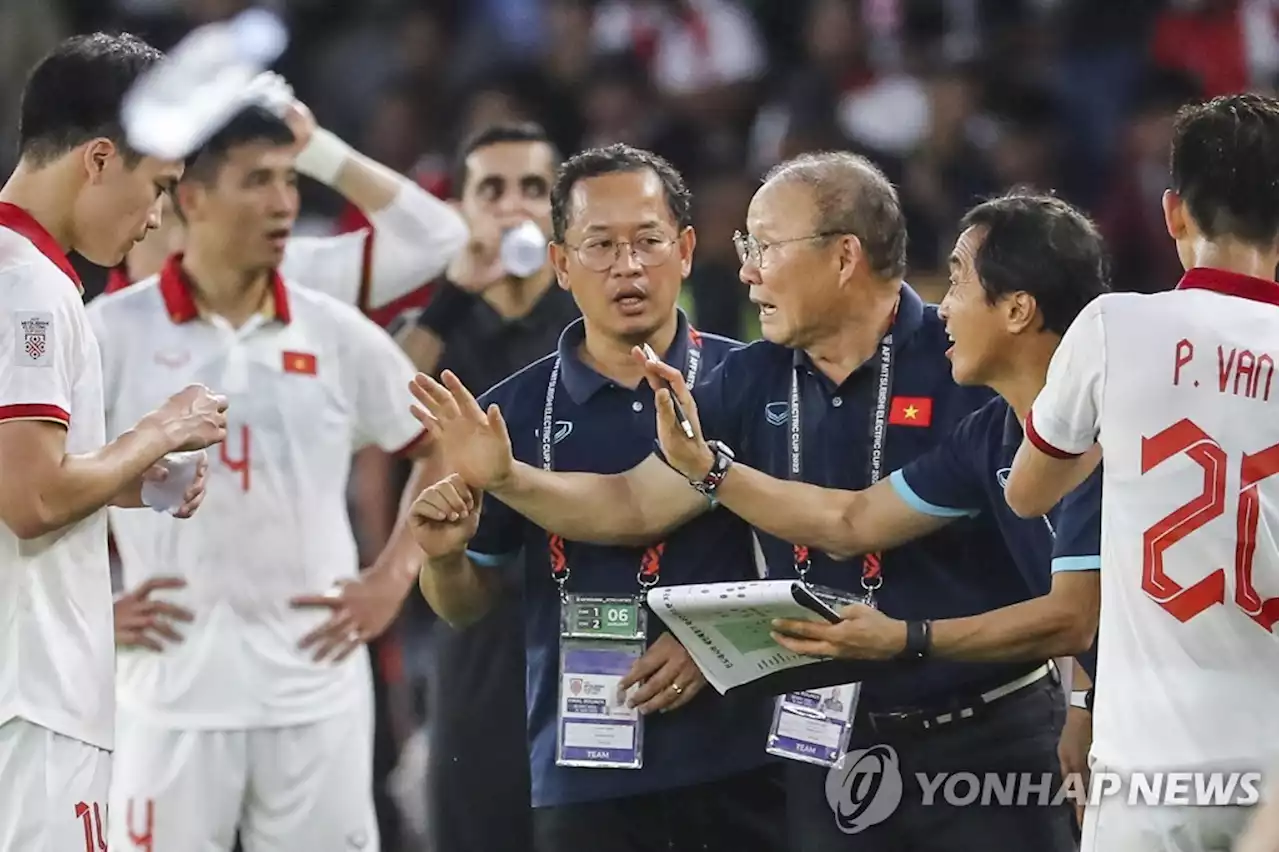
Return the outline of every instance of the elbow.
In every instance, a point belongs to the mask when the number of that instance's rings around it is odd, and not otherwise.
[[[1054,620],[1055,626],[1050,643],[1051,647],[1047,650],[1046,655],[1055,657],[1064,656],[1075,656],[1086,652],[1093,646],[1097,629],[1097,614],[1084,611],[1061,612]]]
[[[17,538],[23,541],[30,541],[47,535],[65,526],[68,521],[50,507],[46,501],[38,498],[22,500],[16,505],[4,507],[2,521]]]
[[[1043,514],[1052,508],[1052,504],[1043,508],[1033,489],[1023,484],[1023,480],[1011,476],[1005,490],[1005,498],[1010,509],[1019,517],[1025,519],[1033,518]]]

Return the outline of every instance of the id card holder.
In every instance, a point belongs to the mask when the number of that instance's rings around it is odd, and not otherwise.
[[[789,693],[776,697],[773,719],[766,743],[766,753],[780,757],[830,767],[843,759],[851,734],[861,689],[861,682]],[[835,609],[853,602],[875,605],[871,595],[860,597],[847,592],[819,586],[809,586],[811,592]]]
[[[589,768],[638,769],[643,766],[643,718],[637,709],[627,707],[626,700],[639,688],[635,685],[625,694],[619,693],[619,683],[646,650],[647,610],[635,596],[604,596],[567,594],[561,603],[556,765]]]

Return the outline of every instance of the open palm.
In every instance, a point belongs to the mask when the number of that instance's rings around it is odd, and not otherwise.
[[[410,390],[417,402],[412,408],[413,414],[425,427],[450,468],[470,486],[480,490],[490,490],[508,476],[513,464],[511,443],[505,423],[496,405],[491,405],[487,412],[481,409],[474,397],[452,372],[445,370],[441,377],[443,384],[424,374],[418,374],[410,384]]]

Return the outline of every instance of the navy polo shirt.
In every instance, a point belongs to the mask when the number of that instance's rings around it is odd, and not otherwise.
[[[740,461],[778,478],[789,478],[789,404],[792,375],[798,375],[802,425],[801,480],[847,491],[869,486],[871,430],[880,370],[878,353],[837,386],[818,371],[804,354],[762,340],[730,354],[695,392],[704,434],[728,443]],[[978,614],[1038,595],[1019,570],[992,517],[981,515],[956,522],[937,532],[882,554],[883,585],[876,594],[879,608],[898,619],[954,618]],[[902,400],[912,400],[911,416],[888,419],[881,471],[882,478],[943,442],[957,423],[987,402],[993,394],[985,388],[956,386],[944,353],[950,344],[934,306],[926,306],[910,287],[903,285],[893,328],[893,368],[890,393],[892,410],[900,410]],[[967,699],[1025,674],[1033,667],[1025,663],[970,663],[933,659],[894,669],[864,683],[860,703],[868,709],[930,707]],[[861,590],[862,558],[839,561],[812,550],[810,581],[850,591]],[[792,545],[761,533],[760,540],[771,578],[795,577]]]
[[[1003,493],[1023,432],[1020,422],[1006,401],[998,397],[962,421],[940,446],[890,475],[891,484],[902,499],[917,512],[937,517],[957,518],[989,513],[995,520],[1029,587],[1038,595],[1048,594],[1052,572],[1099,570],[1102,485],[1101,466],[1043,517],[1023,520],[1011,511]],[[1081,655],[1089,674],[1093,675],[1089,654]]]
[[[555,765],[560,601],[550,568],[546,532],[495,499],[486,497],[479,529],[470,544],[470,555],[478,564],[505,564],[525,573],[526,696],[533,806],[544,807],[630,796],[711,781],[763,765],[770,760],[764,750],[772,703],[719,695],[709,687],[678,711],[650,715],[644,718],[643,767],[637,770],[559,767]],[[644,381],[635,389],[620,387],[582,363],[577,353],[586,332],[582,321],[569,325],[560,338],[557,355],[545,357],[498,385],[480,399],[481,407],[497,403],[507,423],[515,457],[529,465],[542,466],[540,434],[549,378],[557,356],[562,363],[554,405],[554,469],[615,475],[633,468],[654,451],[656,428],[653,393]],[[693,584],[757,578],[749,526],[722,508],[698,518],[670,535],[660,561],[660,584]],[[566,542],[569,593],[634,594],[640,591],[636,579],[644,549]],[[710,373],[739,343],[712,335],[692,335],[683,314],[667,362],[685,373],[690,345],[700,346],[699,381]],[[647,629],[651,643],[665,631],[660,620],[650,612]]]

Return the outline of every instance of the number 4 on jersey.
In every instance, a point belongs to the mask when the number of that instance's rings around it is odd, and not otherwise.
[[[1226,511],[1226,479],[1229,460],[1226,452],[1215,440],[1189,419],[1183,419],[1152,437],[1143,437],[1141,461],[1143,475],[1175,455],[1183,453],[1204,470],[1203,492],[1149,528],[1144,534],[1142,589],[1146,594],[1183,623],[1225,599],[1225,569],[1217,568],[1191,586],[1184,587],[1165,573],[1163,556],[1170,547]],[[1280,471],[1280,444],[1243,456],[1240,465],[1240,491],[1236,515],[1235,576],[1235,604],[1261,627],[1270,632],[1280,618],[1280,598],[1261,599],[1253,584],[1253,566],[1261,508],[1259,483]]]
[[[227,438],[218,447],[219,459],[222,465],[234,473],[240,474],[241,487],[244,492],[249,491],[251,482],[250,455],[250,431],[248,425],[241,425],[239,432],[239,458],[233,457],[234,451],[231,447],[233,433],[229,429]]]

